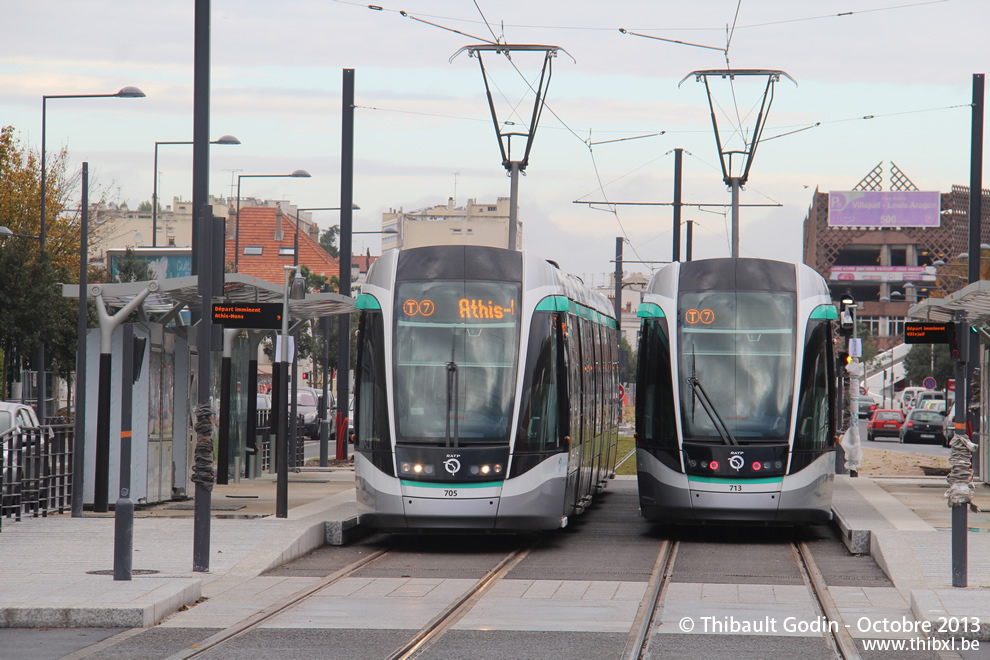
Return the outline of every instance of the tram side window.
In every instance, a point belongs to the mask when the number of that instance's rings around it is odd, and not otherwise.
[[[827,354],[827,339],[830,335],[830,330],[827,322],[813,321],[808,330],[800,389],[798,418],[791,467],[792,473],[807,466],[820,455],[830,449],[830,440],[833,435],[833,416],[830,412],[830,400],[828,367],[830,360]]]
[[[392,466],[385,369],[384,321],[381,312],[366,312],[361,313],[359,332],[360,349],[357,368],[356,417],[355,423],[357,450],[372,453],[373,463],[388,474],[393,474]]]
[[[640,340],[638,363],[636,410],[638,439],[638,445],[648,448],[665,448],[677,455],[677,444],[672,377],[672,368],[669,341],[659,319],[646,319],[643,325]]]
[[[563,375],[559,370],[562,363],[557,338],[559,318],[548,312],[537,312],[534,316],[531,326],[515,451],[520,452],[533,452],[556,451],[563,449],[563,434],[561,426],[567,422],[562,417],[563,408],[558,398],[567,394],[559,390]]]

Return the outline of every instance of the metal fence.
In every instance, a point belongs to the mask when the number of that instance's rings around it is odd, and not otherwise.
[[[274,441],[277,429],[272,426],[276,420],[270,409],[259,409],[257,413],[257,421],[255,431],[256,438],[255,445],[257,454],[260,458],[260,471],[272,473],[276,470],[274,447]],[[289,461],[290,469],[303,466],[305,462],[305,443],[306,437],[300,432],[297,436],[296,449],[296,461]]]
[[[22,516],[45,517],[50,512],[62,513],[71,508],[72,474],[72,457],[74,442],[73,425],[57,424],[33,428],[16,427],[0,435],[0,473],[2,480],[0,487],[0,531],[4,519],[21,520]]]

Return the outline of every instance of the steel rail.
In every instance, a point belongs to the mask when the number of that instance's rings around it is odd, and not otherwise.
[[[346,577],[389,552],[387,547],[373,551],[368,555],[338,570],[314,584],[284,598],[261,611],[205,639],[194,647],[185,649],[167,658],[167,660],[186,660],[193,658],[261,625],[265,621],[289,609],[311,597],[318,592]]]
[[[646,597],[641,602],[622,656],[628,660],[638,660],[643,657],[650,637],[649,633],[658,617],[658,610],[662,608],[662,604],[676,557],[679,542],[667,540],[659,553],[648,583]]]
[[[854,639],[844,624],[838,608],[828,591],[827,585],[823,576],[818,567],[806,542],[800,541],[791,544],[806,584],[814,596],[821,613],[829,623],[836,623],[836,630],[832,630],[829,625],[829,633],[826,637],[838,657],[844,660],[861,660],[861,656],[856,646]]]
[[[405,660],[417,657],[472,609],[485,594],[527,556],[534,546],[515,550],[507,555],[483,577],[479,580],[429,622],[406,643],[387,656],[388,660]]]

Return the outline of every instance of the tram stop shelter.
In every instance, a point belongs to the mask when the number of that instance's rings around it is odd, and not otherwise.
[[[194,490],[191,478],[195,441],[193,410],[197,404],[198,354],[196,338],[202,321],[189,325],[190,311],[202,309],[196,275],[155,281],[88,285],[87,296],[112,314],[144,296],[134,310],[134,336],[147,339],[139,376],[133,387],[133,414],[131,500],[141,504],[184,498]],[[221,443],[218,428],[214,428],[214,444],[227,447],[227,456],[218,456],[218,462],[226,461],[231,481],[260,475],[260,456],[253,451],[257,400],[257,352],[262,339],[278,333],[272,329],[233,330],[212,324],[211,404],[217,414],[226,402],[230,412],[228,437]],[[87,367],[84,374],[77,374],[77,387],[87,387],[85,414],[83,494],[85,503],[93,503],[97,476],[97,424],[101,350],[101,333],[109,331],[102,319],[100,328],[88,328],[85,348]],[[284,286],[242,274],[226,273],[222,297],[214,297],[214,304],[284,303]],[[290,321],[295,331],[304,322],[355,311],[355,299],[338,293],[307,293],[304,300],[288,300]],[[110,325],[111,407],[110,438],[120,437],[120,408],[122,332],[114,332]],[[110,442],[109,466],[99,473],[108,474],[109,483],[101,486],[116,494],[119,485],[120,443]],[[230,399],[221,403],[221,369],[230,369]],[[63,284],[63,297],[79,299],[79,285]]]
[[[990,484],[990,443],[987,438],[990,433],[990,345],[990,280],[979,280],[944,298],[928,298],[911,307],[908,311],[908,316],[919,321],[927,321],[945,323],[957,321],[957,313],[961,312],[965,323],[979,334],[979,348],[977,354],[969,356],[970,361],[979,367],[979,389],[980,395],[979,408],[978,463],[974,466],[975,478]]]

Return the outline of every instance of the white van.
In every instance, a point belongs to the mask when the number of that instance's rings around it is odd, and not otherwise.
[[[902,412],[907,413],[915,407],[915,399],[922,393],[931,391],[923,387],[908,387],[903,390],[900,401],[900,405]]]

